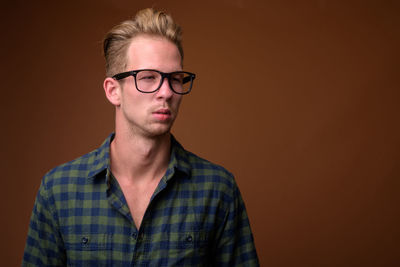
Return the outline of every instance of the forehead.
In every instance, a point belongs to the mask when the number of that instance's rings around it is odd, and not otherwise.
[[[163,37],[147,35],[139,35],[131,40],[127,50],[127,66],[128,70],[141,69],[155,69],[163,71],[174,71],[182,69],[181,55],[177,47],[174,43]]]

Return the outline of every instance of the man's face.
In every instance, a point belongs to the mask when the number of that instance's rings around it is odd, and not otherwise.
[[[136,89],[133,75],[121,80],[121,100],[120,105],[117,109],[117,119],[127,127],[132,133],[152,137],[164,134],[169,132],[177,115],[182,96],[173,92],[170,87],[167,79],[164,80],[160,89],[153,93],[141,93]],[[176,45],[164,38],[144,35],[134,38],[127,50],[127,67],[125,71],[145,69],[153,69],[165,72],[182,71],[181,56]]]

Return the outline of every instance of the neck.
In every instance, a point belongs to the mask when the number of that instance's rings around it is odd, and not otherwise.
[[[160,179],[165,172],[169,163],[171,142],[169,133],[155,137],[148,137],[136,135],[126,134],[120,132],[116,132],[114,139],[111,144],[110,148],[111,162],[111,170],[117,178],[132,182],[149,182]]]

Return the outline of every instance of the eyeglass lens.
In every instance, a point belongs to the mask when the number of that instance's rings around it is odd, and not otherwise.
[[[139,90],[145,92],[152,92],[158,89],[161,85],[163,81],[161,74],[155,71],[141,71],[136,74],[136,85]],[[180,93],[185,93],[189,91],[191,86],[191,79],[189,74],[182,72],[172,73],[169,80],[170,84],[175,92]]]
[[[136,85],[139,90],[145,92],[152,92],[158,89],[161,85],[163,81],[161,74],[155,71],[139,71],[136,76]],[[191,86],[191,82],[184,82],[191,80],[188,74],[181,72],[171,74],[169,81],[170,85],[175,92],[180,93],[185,93],[189,91]]]

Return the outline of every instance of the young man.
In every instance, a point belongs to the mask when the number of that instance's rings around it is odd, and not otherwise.
[[[31,219],[22,266],[177,266],[258,266],[258,260],[244,204],[232,175],[223,168],[198,157],[184,149],[171,135],[170,130],[177,115],[182,96],[190,92],[195,75],[182,70],[183,50],[181,44],[181,30],[169,15],[149,9],[139,11],[134,20],[124,22],[112,29],[105,38],[104,45],[107,77],[104,82],[104,88],[107,99],[115,106],[115,134],[111,134],[100,148],[75,160],[57,167],[45,175],[38,193]]]

